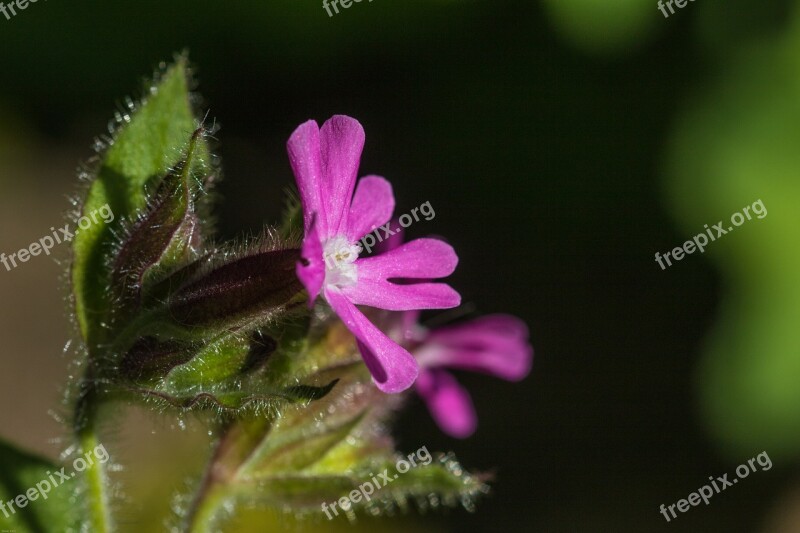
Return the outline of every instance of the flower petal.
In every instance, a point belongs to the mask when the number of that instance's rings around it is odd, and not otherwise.
[[[313,306],[314,302],[318,296],[324,282],[325,274],[325,268],[323,256],[323,250],[317,229],[317,219],[315,216],[312,220],[303,242],[301,250],[301,259],[296,266],[296,273],[301,282],[309,293],[309,307]]]
[[[461,369],[493,375],[511,381],[519,381],[530,373],[533,357],[533,349],[528,340],[527,326],[520,320],[510,315],[492,315],[453,326],[436,329],[430,332],[428,338],[415,352],[421,365],[428,368],[445,367]]]
[[[358,340],[361,353],[377,387],[382,391],[388,393],[397,393],[408,389],[415,381],[419,371],[419,367],[415,358],[406,350],[401,347],[382,332],[363,315],[344,295],[335,290],[325,289],[325,296],[334,311]]]
[[[514,316],[506,314],[495,314],[484,316],[458,324],[435,329],[432,336],[441,342],[454,343],[475,343],[487,339],[527,341],[529,337],[529,331],[525,322]]]
[[[380,279],[376,280],[363,277],[359,269],[357,283],[353,285],[344,287],[340,290],[354,303],[360,305],[365,305],[391,311],[405,311],[427,309],[447,309],[457,307],[461,304],[461,297],[453,288],[444,283],[429,283],[397,284]]]
[[[456,438],[466,438],[473,434],[477,428],[477,416],[469,393],[448,372],[440,370],[426,370],[421,372],[416,384],[416,390],[426,403],[432,416],[442,431]]]
[[[354,303],[394,311],[403,311],[425,309],[447,309],[460,305],[460,295],[448,285],[441,283],[396,283],[388,280],[392,278],[411,280],[437,278],[447,276],[455,269],[458,259],[452,247],[442,241],[434,239],[417,239],[381,255],[359,259],[355,263],[357,270],[357,284],[342,288],[342,292]]]
[[[309,120],[294,131],[287,143],[287,149],[291,166],[296,180],[302,204],[304,220],[304,228],[307,234],[311,225],[312,218],[316,215],[319,235],[327,238],[327,216],[324,199],[321,195],[323,182],[323,173],[322,160],[320,154],[320,133],[318,125],[315,121]]]
[[[350,207],[346,234],[351,242],[355,242],[390,220],[395,206],[395,201],[391,184],[384,178],[377,176],[368,176],[360,179],[356,188],[352,203]]]
[[[359,277],[375,280],[387,280],[391,278],[418,279],[433,279],[446,277],[453,273],[458,263],[458,258],[452,246],[438,239],[420,238],[406,243],[380,255],[364,258],[357,261]]]
[[[361,156],[365,141],[365,134],[362,126],[357,120],[343,115],[336,115],[324,123],[320,131],[320,149],[323,177],[324,181],[320,190],[326,204],[328,234],[322,234],[322,238],[343,233],[346,227],[346,221],[352,198]]]

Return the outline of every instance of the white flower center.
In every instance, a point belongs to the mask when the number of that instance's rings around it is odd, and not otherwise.
[[[361,245],[349,243],[347,239],[343,236],[337,236],[326,241],[323,248],[326,272],[325,279],[325,284],[340,287],[351,286],[356,284],[357,280],[357,267],[354,263],[358,258],[362,250]]]

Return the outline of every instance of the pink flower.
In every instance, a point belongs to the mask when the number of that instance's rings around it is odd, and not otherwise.
[[[409,242],[388,252],[364,258],[358,256],[363,252],[358,240],[391,220],[395,202],[391,186],[383,177],[368,176],[361,179],[356,188],[356,179],[365,137],[362,126],[354,119],[344,116],[334,116],[320,128],[315,121],[308,121],[297,128],[287,143],[290,162],[296,178],[303,208],[305,236],[302,247],[302,260],[297,267],[297,275],[307,290],[312,305],[320,293],[356,338],[361,354],[379,389],[388,393],[400,392],[410,387],[418,376],[419,368],[415,358],[376,327],[355,305],[364,305],[392,311],[451,308],[460,305],[460,295],[447,285],[428,281],[450,275],[456,267],[458,259],[452,247],[436,239],[420,239]],[[404,280],[404,284],[394,283],[395,278]]]
[[[533,350],[528,341],[528,329],[522,321],[512,316],[500,314],[487,316],[456,325],[435,329],[428,331],[416,325],[416,313],[405,313],[403,317],[405,339],[415,346],[412,350],[422,368],[416,384],[416,390],[426,403],[434,419],[444,432],[454,437],[467,438],[477,429],[477,417],[470,395],[445,368],[485,373],[510,381],[519,381],[528,375],[532,366]]]

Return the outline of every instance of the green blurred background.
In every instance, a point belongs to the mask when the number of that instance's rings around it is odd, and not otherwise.
[[[799,532],[800,523],[800,250],[800,20],[797,0],[697,0],[665,19],[653,0],[418,0],[361,2],[331,18],[317,1],[39,1],[0,26],[0,250],[8,254],[30,244],[60,222],[76,186],[74,169],[91,156],[91,142],[160,62],[186,47],[196,67],[205,106],[223,127],[217,135],[225,172],[217,213],[223,238],[251,234],[280,217],[285,187],[293,183],[283,145],[296,124],[342,112],[360,119],[368,134],[361,174],[382,173],[394,183],[400,213],[430,200],[437,218],[411,228],[412,235],[441,234],[454,243],[462,260],[453,282],[477,311],[515,313],[529,322],[536,353],[533,375],[518,385],[473,375],[459,376],[473,393],[481,422],[477,435],[466,441],[449,440],[438,431],[419,402],[412,401],[396,423],[401,449],[453,450],[468,468],[495,472],[494,490],[473,516],[460,509],[359,524],[359,529],[395,531],[652,531]],[[0,436],[54,457],[63,449],[60,395],[69,370],[61,349],[70,335],[60,264],[42,256],[8,273],[0,267]],[[117,421],[104,429],[107,448],[127,469],[116,474],[130,502],[120,507],[126,531],[159,531],[173,492],[183,488],[209,451],[208,438],[194,422],[120,409]],[[775,465],[667,524],[658,511],[764,450]],[[760,198],[770,213],[662,272],[653,259]],[[252,511],[232,526],[237,532],[289,529],[293,524]],[[317,524],[311,530],[353,530],[348,524]]]

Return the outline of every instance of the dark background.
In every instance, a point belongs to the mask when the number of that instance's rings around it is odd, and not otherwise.
[[[418,400],[398,418],[397,431],[402,449],[453,450],[467,468],[496,472],[494,490],[473,515],[460,510],[430,513],[412,522],[445,531],[799,531],[783,520],[797,475],[786,462],[749,479],[667,524],[658,511],[761,452],[762,448],[732,455],[726,442],[712,437],[697,410],[696,371],[706,333],[714,322],[724,290],[719,271],[708,257],[694,256],[662,272],[652,257],[687,240],[665,202],[665,148],[685,99],[721,61],[705,49],[695,30],[703,9],[698,1],[666,20],[649,1],[645,35],[605,47],[602,36],[613,39],[620,28],[601,29],[591,45],[570,40],[543,4],[528,1],[362,2],[330,19],[317,2],[284,1],[270,2],[173,1],[107,2],[37,2],[9,22],[0,17],[0,159],[0,191],[4,206],[47,194],[48,203],[30,202],[31,236],[60,220],[59,198],[74,191],[73,167],[90,156],[89,141],[102,132],[125,95],[137,96],[142,77],[186,47],[196,68],[204,105],[222,126],[217,136],[225,173],[217,209],[221,238],[253,233],[278,219],[291,178],[284,143],[297,124],[343,112],[362,121],[368,137],[360,174],[378,173],[393,181],[400,214],[430,200],[437,218],[411,227],[411,235],[441,234],[454,244],[462,261],[451,282],[479,312],[509,312],[527,320],[536,352],[532,375],[517,385],[474,374],[458,376],[473,394],[481,422],[476,436],[459,442],[441,435]],[[68,325],[55,315],[44,353],[2,353],[2,404],[56,389],[61,373],[28,389],[21,385],[43,365],[66,366],[57,354]],[[729,2],[714,26],[720,39],[752,39],[782,30],[789,2],[745,2]],[[42,406],[31,417],[5,411],[0,429],[3,437],[53,453],[59,449],[39,436],[55,434]],[[30,241],[15,229],[26,220],[3,218],[2,250],[13,250]],[[20,273],[0,272],[0,295],[9,303],[27,286]],[[19,329],[6,327],[3,338],[34,352]],[[34,321],[43,299],[30,298],[21,311]],[[46,291],[48,302],[57,301],[54,282]]]

